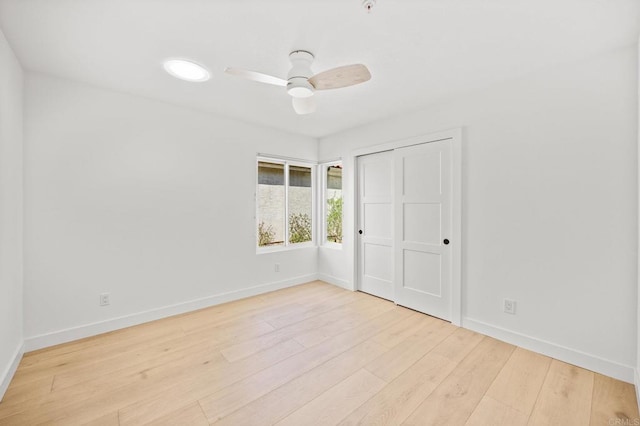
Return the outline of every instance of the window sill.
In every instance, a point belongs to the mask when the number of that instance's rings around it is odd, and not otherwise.
[[[256,255],[273,253],[290,251],[308,248],[318,247],[312,242],[308,242],[306,243],[301,243],[293,244],[288,246],[266,247],[261,248],[259,246],[256,250]]]
[[[322,249],[323,248],[334,250],[342,250],[343,248],[343,244],[341,243],[327,242],[321,245]]]

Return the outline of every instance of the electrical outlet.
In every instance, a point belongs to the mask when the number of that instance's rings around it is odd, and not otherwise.
[[[280,264],[278,263],[276,263],[274,267],[275,272],[280,272]]]
[[[510,314],[515,314],[516,312],[516,301],[509,299],[504,299],[504,312]]]
[[[106,306],[110,304],[110,294],[108,293],[102,293],[101,295],[100,293],[99,302],[100,306]]]

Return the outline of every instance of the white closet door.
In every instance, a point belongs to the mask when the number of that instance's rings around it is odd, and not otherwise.
[[[378,153],[361,156],[357,158],[358,180],[358,205],[359,221],[358,225],[359,255],[359,290],[393,301],[393,171],[393,156],[392,151]]]
[[[449,241],[452,226],[451,219],[451,172],[451,140],[444,140],[394,150],[394,235],[395,257],[394,301],[398,304],[447,320],[451,320],[451,305],[452,261],[451,244],[460,244],[456,241]]]

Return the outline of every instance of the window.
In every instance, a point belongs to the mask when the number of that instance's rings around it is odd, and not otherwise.
[[[289,234],[289,242],[293,244],[297,243],[312,242],[313,238],[313,232],[312,221],[313,213],[312,168],[308,166],[289,165],[289,170],[288,224]]]
[[[285,164],[280,164],[272,162],[258,161],[258,184],[257,193],[258,215],[258,246],[280,246],[284,245],[285,239],[284,221],[285,213]]]
[[[323,223],[323,244],[341,244],[343,237],[342,229],[343,217],[342,173],[342,162],[335,162],[322,165],[323,175]]]
[[[272,248],[293,246],[301,244],[313,244],[314,192],[314,165],[307,163],[274,158],[259,157],[257,165],[257,245],[260,250]]]

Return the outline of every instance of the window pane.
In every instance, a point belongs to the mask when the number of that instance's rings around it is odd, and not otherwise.
[[[284,245],[285,236],[285,175],[284,165],[280,164],[265,162],[258,162],[258,188],[257,192],[258,210],[258,246],[280,246]]]
[[[290,243],[299,243],[312,241],[312,171],[310,167],[290,166],[289,171],[289,239]]]
[[[342,165],[327,166],[326,183],[326,233],[326,237],[328,242],[342,243],[342,209],[343,205],[342,188]]]

